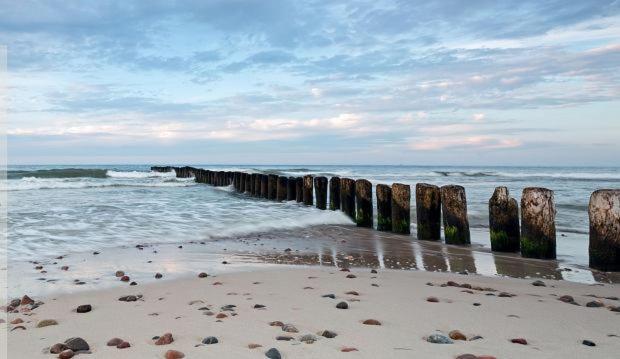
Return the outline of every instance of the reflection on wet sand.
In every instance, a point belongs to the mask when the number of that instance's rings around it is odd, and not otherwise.
[[[246,254],[259,260],[273,263],[333,266],[338,268],[359,267],[398,269],[415,269],[429,271],[481,274],[491,276],[506,276],[520,278],[540,278],[586,282],[620,282],[620,275],[616,273],[603,273],[568,264],[561,263],[556,260],[544,260],[526,259],[512,253],[494,253],[480,246],[451,246],[439,242],[419,241],[413,237],[348,226],[333,225],[312,227],[295,231],[270,232],[270,244],[276,250],[284,244],[290,247],[291,251],[280,251],[268,253]]]

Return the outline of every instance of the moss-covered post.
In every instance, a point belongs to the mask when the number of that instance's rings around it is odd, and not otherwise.
[[[590,235],[589,240],[589,264],[591,268],[595,268],[604,271],[620,271],[620,190],[598,190],[591,194],[589,205]]]
[[[441,196],[439,186],[423,183],[418,183],[416,186],[416,206],[417,228],[417,239],[422,240],[439,241],[441,238]]]
[[[354,221],[356,220],[355,209],[355,182],[353,179],[345,178],[341,178],[341,192],[340,196],[341,200],[341,210]]]
[[[521,239],[520,244],[522,256],[530,258],[551,259],[556,259],[556,240],[554,191],[544,188],[530,187],[523,190],[521,201]]]
[[[294,177],[289,177],[287,183],[287,201],[295,201],[296,199],[296,178]]]
[[[519,251],[520,243],[520,234],[518,208],[517,201],[509,196],[509,191],[507,187],[497,187],[489,201],[489,223],[491,247],[493,251],[506,252],[515,252]]]
[[[329,183],[329,197],[330,201],[329,206],[330,210],[336,210],[340,209],[341,202],[340,197],[340,178],[336,176],[330,178]]]
[[[260,177],[260,197],[263,198],[267,199],[268,197],[268,175],[265,174],[261,174]]]
[[[443,217],[445,244],[470,244],[470,233],[467,212],[467,204],[465,190],[462,186],[454,185],[441,186],[441,198]]]
[[[301,203],[303,202],[303,178],[301,177],[296,177],[295,181],[296,195],[296,202]]]
[[[393,183],[391,192],[392,218],[392,230],[394,233],[405,234],[410,234],[410,213],[411,191],[409,185],[398,183]]]
[[[323,176],[319,176],[314,178],[314,182],[316,201],[316,208],[324,210],[327,208],[327,187],[328,183],[327,178]]]
[[[310,206],[313,205],[313,176],[309,175],[305,175],[303,178],[303,203]]]
[[[285,201],[287,198],[287,186],[288,178],[283,176],[279,176],[277,181],[276,200],[279,202]]]
[[[276,200],[277,196],[277,186],[278,176],[273,174],[269,174],[268,177],[268,199],[271,200]]]
[[[377,230],[382,231],[392,231],[392,191],[390,186],[383,184],[377,184],[376,187],[377,209]]]
[[[372,228],[373,224],[373,216],[372,193],[372,184],[367,180],[363,179],[359,179],[355,181],[356,213],[356,220],[357,226],[362,227],[368,227]]]

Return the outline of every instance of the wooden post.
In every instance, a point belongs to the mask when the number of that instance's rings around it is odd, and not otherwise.
[[[314,182],[316,201],[316,208],[324,210],[327,208],[327,185],[328,183],[327,178],[323,176],[319,176],[314,178]]]
[[[253,195],[256,197],[260,197],[261,195],[261,174],[257,173],[255,174],[253,174],[254,180],[254,190]]]
[[[556,259],[556,240],[554,191],[544,188],[538,188],[530,187],[523,190],[521,201],[521,211],[522,229],[520,246],[522,256],[529,258],[552,259]]]
[[[287,186],[288,178],[283,176],[279,176],[277,181],[276,200],[280,202],[286,200],[287,196]]]
[[[410,234],[410,227],[411,223],[410,214],[411,191],[409,185],[398,183],[394,183],[392,186],[392,197],[391,201],[392,205],[392,230],[394,233],[405,234]]]
[[[518,208],[517,201],[509,196],[509,191],[507,187],[497,187],[489,201],[489,224],[491,247],[493,251],[506,252],[515,252],[519,251],[520,243],[520,234]]]
[[[355,181],[349,178],[341,178],[341,192],[340,196],[341,200],[341,210],[354,221],[356,220],[355,209]]]
[[[245,191],[249,193],[247,194],[251,194],[252,188],[253,183],[251,179],[251,174],[247,173],[246,172],[245,180],[246,182],[245,187]]]
[[[441,198],[443,217],[445,244],[470,244],[470,234],[467,213],[467,204],[465,190],[462,186],[454,185],[441,186]]]
[[[294,177],[289,177],[287,183],[287,201],[295,201],[296,199],[296,178]]]
[[[269,174],[268,177],[268,199],[271,200],[276,200],[277,196],[277,186],[278,176],[273,174]]]
[[[313,205],[313,176],[309,175],[307,175],[303,177],[303,203],[310,206]]]
[[[362,179],[355,180],[356,209],[356,220],[357,226],[362,227],[368,227],[372,228],[373,224],[373,217],[372,194],[372,184],[368,180]]]
[[[268,175],[265,174],[261,174],[260,177],[260,197],[263,198],[267,199],[268,197]]]
[[[329,192],[330,204],[329,206],[330,210],[336,210],[340,209],[341,202],[340,197],[340,178],[335,176],[330,178],[329,183]]]
[[[296,202],[300,203],[303,202],[303,178],[301,177],[296,177],[295,183],[296,193]]]
[[[240,193],[244,193],[246,190],[245,185],[246,187],[246,178],[245,180],[246,174],[242,172],[240,175],[240,187],[239,191]],[[216,180],[216,184],[217,186],[217,182]]]
[[[377,184],[376,187],[377,209],[377,230],[382,231],[392,231],[392,191],[390,186],[383,184]]]
[[[589,264],[591,268],[595,268],[604,271],[620,271],[620,190],[598,190],[593,192],[590,198],[589,207],[590,230],[589,235]]]

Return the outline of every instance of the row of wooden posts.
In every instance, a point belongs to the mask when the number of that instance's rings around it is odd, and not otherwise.
[[[233,185],[236,191],[260,198],[278,201],[295,201],[324,210],[341,210],[361,227],[373,227],[373,190],[371,182],[365,179],[357,179],[317,176],[290,177],[267,174],[224,171],[214,171],[189,167],[153,166],[152,170],[162,172],[175,171],[177,177],[195,177],[196,182],[217,186]],[[492,251],[503,252],[520,252],[524,258],[556,259],[555,203],[553,190],[535,187],[524,188],[521,199],[521,219],[519,223],[519,206],[506,187],[497,187],[489,201],[489,212],[490,238]],[[443,218],[445,244],[470,245],[470,236],[465,189],[457,185],[438,186],[419,182],[415,187],[417,234],[417,239],[436,241],[441,240],[441,222]],[[590,225],[590,236],[589,251],[590,267],[607,271],[620,271],[620,190],[598,190],[592,194],[589,207]],[[411,190],[408,184],[395,183],[391,185],[376,184],[377,230],[410,235],[410,212]]]

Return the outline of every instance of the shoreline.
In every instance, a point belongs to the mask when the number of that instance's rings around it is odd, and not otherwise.
[[[30,311],[26,305],[7,315],[10,322],[20,318],[23,323],[9,325],[9,358],[52,358],[56,355],[43,353],[45,348],[79,335],[90,344],[90,358],[129,358],[142,357],[163,358],[166,351],[172,349],[181,351],[189,358],[207,355],[244,358],[261,358],[270,347],[277,348],[284,358],[347,357],[411,357],[412,353],[420,357],[452,358],[467,353],[500,357],[611,357],[620,349],[619,314],[610,309],[619,310],[618,284],[585,284],[544,279],[544,286],[532,286],[533,280],[487,277],[479,275],[379,269],[376,274],[367,269],[352,268],[350,272],[324,267],[279,266],[262,270],[223,274],[200,278],[170,279],[166,276],[154,283],[61,294],[43,298],[33,297],[35,301],[43,300],[43,304]],[[468,340],[456,340],[450,345],[428,343],[424,338],[432,334],[448,335],[451,330],[460,330]],[[273,321],[291,323],[299,330],[290,334],[268,324]],[[123,349],[106,346],[107,341],[115,336],[127,341],[131,347]],[[173,333],[174,343],[156,346],[151,337]],[[316,335],[317,341],[311,345],[298,340],[306,334]],[[92,312],[76,314],[75,307],[90,303]],[[118,298],[129,295],[143,295],[135,302],[120,302]],[[215,336],[220,343],[203,346],[201,342],[207,336]],[[52,319],[59,324],[40,328],[35,326],[44,319]],[[323,330],[334,331],[338,336],[329,339],[316,334]],[[578,306],[562,302],[559,297],[571,295]],[[363,325],[365,319],[377,319],[381,326]],[[350,307],[345,310],[335,308],[339,301],[346,301]],[[528,345],[514,344],[510,339],[525,338]],[[595,348],[582,345],[582,339],[596,342]],[[276,340],[276,336],[292,336],[292,341]],[[355,352],[341,352],[344,347],[357,348]],[[588,307],[590,302],[602,303],[602,307]],[[236,305],[232,311],[221,309],[230,304]],[[324,298],[324,294],[335,294],[336,299]],[[247,348],[252,343],[263,345],[254,349]],[[457,282],[462,286],[446,285],[449,281]],[[434,296],[438,302],[428,301]]]

